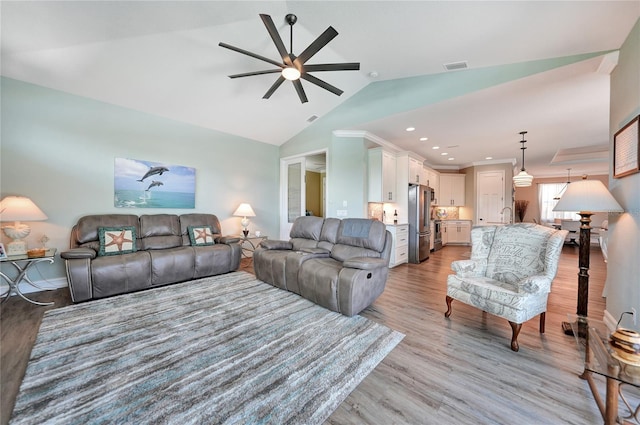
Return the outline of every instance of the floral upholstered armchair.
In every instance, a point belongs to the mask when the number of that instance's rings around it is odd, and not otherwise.
[[[446,317],[450,317],[452,310],[451,304],[454,299],[508,320],[512,329],[511,349],[517,352],[519,348],[517,339],[522,323],[540,314],[540,333],[544,333],[546,305],[551,285],[556,274],[563,243],[568,231],[555,229],[535,224],[522,223],[510,225],[488,226],[474,227],[471,232],[472,246],[471,259],[454,261],[450,267],[456,274],[447,276]]]

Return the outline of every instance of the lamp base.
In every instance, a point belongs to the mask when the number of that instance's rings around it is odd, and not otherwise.
[[[249,233],[250,232],[246,229],[242,231],[245,237],[247,237]]]
[[[19,239],[20,240],[15,240],[7,244],[6,249],[6,256],[18,256],[27,254],[27,245],[26,241]]]

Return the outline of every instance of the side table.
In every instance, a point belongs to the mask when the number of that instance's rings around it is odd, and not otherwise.
[[[623,392],[625,385],[640,388],[640,365],[630,365],[617,359],[614,352],[609,344],[610,331],[604,322],[587,318],[570,315],[569,320],[572,326],[578,347],[585,346],[585,357],[584,370],[580,378],[585,379],[588,383],[596,403],[604,420],[604,425],[612,425],[620,423],[627,424],[627,419],[633,419],[638,424],[638,414],[640,410],[640,405],[633,408],[627,401]],[[606,390],[604,403],[593,378],[593,373],[603,376],[606,380]],[[623,401],[629,413],[626,417],[618,417],[619,398]],[[586,327],[586,338],[579,338],[579,327]]]
[[[236,236],[240,239],[240,245],[242,249],[242,256],[245,258],[249,258],[253,256],[251,255],[262,241],[268,239],[268,236],[261,235],[259,236],[249,234],[248,236],[240,235]],[[248,246],[244,245],[247,244]]]
[[[17,256],[7,257],[0,259],[1,264],[9,263],[17,270],[18,274],[15,278],[12,278],[0,270],[0,276],[6,281],[9,286],[9,288],[6,293],[0,295],[0,297],[4,297],[1,303],[4,303],[9,300],[11,293],[14,293],[30,303],[42,306],[54,305],[54,302],[45,303],[39,302],[31,299],[21,292],[19,286],[22,281],[40,290],[47,290],[46,288],[42,288],[31,280],[28,275],[28,270],[38,263],[45,262],[53,263],[54,259],[53,255],[34,258],[30,258],[25,255],[21,256]]]

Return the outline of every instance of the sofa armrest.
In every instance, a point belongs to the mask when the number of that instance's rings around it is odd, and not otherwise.
[[[97,255],[96,251],[90,248],[74,248],[69,250],[61,252],[60,256],[64,259],[94,259]]]
[[[472,260],[456,260],[451,263],[451,268],[458,276],[463,277],[479,277],[484,276],[486,269],[486,261],[482,261]]]
[[[267,239],[262,241],[259,246],[267,250],[293,250],[293,245],[290,241],[270,240]]]
[[[551,280],[549,277],[542,275],[537,275],[524,278],[516,283],[517,292],[520,293],[538,294],[549,293],[551,288]]]
[[[236,236],[222,236],[218,239],[217,243],[224,244],[229,244],[227,245],[238,243],[240,242],[240,238]]]
[[[386,267],[386,263],[385,259],[381,258],[367,257],[355,257],[345,260],[343,263],[343,267],[350,268],[365,270],[370,270],[377,269],[382,267]]]

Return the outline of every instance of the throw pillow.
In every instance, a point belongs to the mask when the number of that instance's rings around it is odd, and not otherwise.
[[[215,241],[212,232],[211,226],[188,226],[188,232],[190,241],[192,246],[203,246],[214,245]]]
[[[99,247],[98,256],[102,256],[124,254],[134,252],[136,251],[136,230],[134,226],[124,226],[120,227],[99,227],[98,231],[99,237]]]

